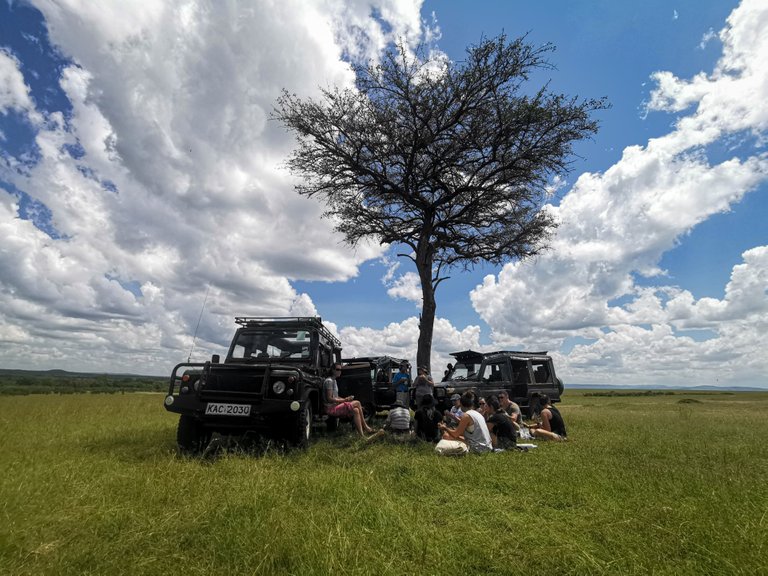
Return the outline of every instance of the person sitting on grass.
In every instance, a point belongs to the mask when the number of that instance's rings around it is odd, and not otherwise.
[[[400,400],[397,400],[390,409],[388,413],[387,418],[382,429],[367,438],[368,442],[384,436],[387,432],[395,436],[404,438],[410,436],[413,426],[413,420],[409,411]]]
[[[481,453],[490,451],[493,449],[489,430],[482,415],[474,409],[473,404],[476,396],[473,392],[467,391],[461,397],[461,405],[464,412],[456,428],[452,429],[442,422],[438,426],[443,433],[442,438],[449,441],[456,441],[465,444],[471,452]]]
[[[523,419],[521,410],[518,404],[510,400],[508,392],[502,390],[498,396],[498,400],[502,409],[509,415],[516,424],[521,425]]]
[[[463,413],[460,402],[461,395],[457,393],[451,396],[451,400],[453,405],[450,409],[444,412],[444,420],[449,426],[454,427],[457,425],[460,420]]]
[[[499,400],[496,396],[491,396],[486,399],[485,415],[494,448],[507,449],[516,448],[516,429],[513,420],[501,407]]]
[[[432,442],[437,442],[439,438],[438,424],[442,421],[442,417],[439,411],[434,406],[434,399],[431,394],[427,394],[421,397],[420,405],[414,416],[416,425],[415,428],[416,435],[420,438]]]
[[[365,438],[365,433],[371,433],[375,431],[370,428],[365,420],[362,406],[359,401],[354,400],[354,396],[339,397],[338,386],[336,379],[341,375],[342,368],[340,364],[335,363],[330,374],[323,383],[323,393],[325,413],[329,416],[340,418],[351,418],[356,426],[358,433]]]
[[[548,395],[543,393],[534,393],[532,396],[532,402],[538,399],[538,403],[541,408],[540,415],[541,422],[530,426],[531,433],[536,438],[546,439],[558,441],[562,441],[567,440],[567,434],[564,421],[558,409],[553,406]]]

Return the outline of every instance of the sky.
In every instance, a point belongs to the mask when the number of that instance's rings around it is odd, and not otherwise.
[[[466,47],[502,33],[537,44],[553,43],[552,70],[540,71],[529,80],[531,91],[547,84],[552,91],[585,98],[606,97],[612,108],[594,114],[601,127],[595,138],[576,144],[571,171],[555,182],[548,206],[560,224],[549,251],[529,261],[455,271],[439,287],[431,369],[437,374],[458,350],[549,350],[565,384],[768,386],[768,26],[768,3],[763,0],[541,1],[537,2],[425,0],[144,1],[0,0],[0,366],[4,368],[168,375],[176,363],[225,354],[236,316],[320,316],[341,338],[345,357],[385,354],[415,359],[421,296],[412,265],[393,247],[372,242],[354,247],[345,244],[317,200],[300,197],[285,163],[296,141],[271,115],[282,89],[310,98],[328,86],[353,86],[352,63],[375,61],[398,38],[412,47],[424,42],[456,62],[463,59]]]

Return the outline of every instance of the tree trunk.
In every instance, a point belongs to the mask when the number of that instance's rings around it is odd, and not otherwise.
[[[431,351],[435,316],[436,310],[435,291],[432,282],[432,273],[433,259],[431,249],[419,250],[424,254],[417,254],[416,264],[421,283],[423,301],[419,327],[419,334],[417,354],[417,366],[425,366],[430,374],[430,367]]]

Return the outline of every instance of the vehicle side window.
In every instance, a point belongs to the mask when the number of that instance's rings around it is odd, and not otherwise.
[[[487,382],[511,381],[508,364],[506,362],[502,361],[487,364],[485,365],[481,376],[481,380]]]
[[[526,361],[513,360],[512,363],[513,378],[512,380],[515,384],[520,385],[525,385],[529,383],[529,376],[528,365]]]
[[[331,351],[325,346],[321,344],[319,348],[320,362],[320,366],[324,368],[329,368],[332,362],[331,355]]]
[[[532,364],[534,374],[534,378],[536,383],[547,383],[552,381],[550,372],[549,367],[546,362],[541,362],[533,361]]]

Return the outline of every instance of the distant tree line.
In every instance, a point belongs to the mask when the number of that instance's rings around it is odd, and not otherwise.
[[[92,393],[158,392],[167,391],[167,381],[162,377],[147,376],[71,373],[60,371],[41,372],[13,370],[0,370],[0,395],[57,394]]]

